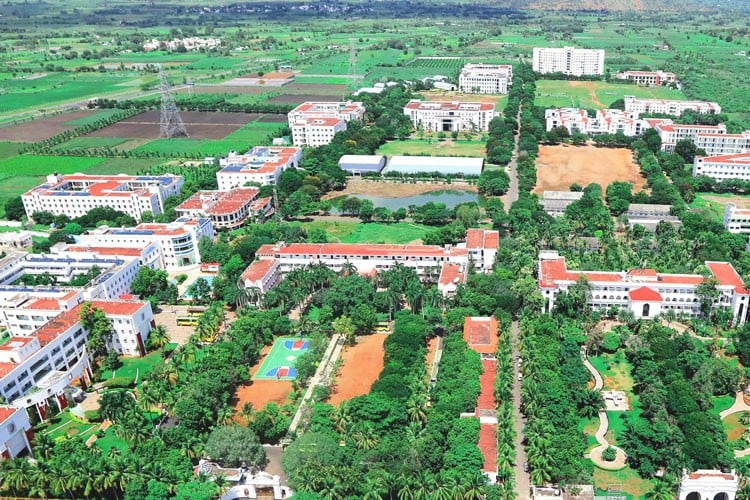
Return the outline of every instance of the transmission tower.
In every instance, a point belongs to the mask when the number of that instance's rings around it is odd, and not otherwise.
[[[355,42],[355,38],[349,38],[349,69],[348,76],[350,81],[353,88],[358,88],[359,84],[360,76],[357,71],[357,56]]]
[[[164,71],[163,66],[159,65],[159,70],[161,101],[160,132],[160,137],[171,138],[181,136],[188,137],[188,133],[184,124],[179,114],[177,107]]]

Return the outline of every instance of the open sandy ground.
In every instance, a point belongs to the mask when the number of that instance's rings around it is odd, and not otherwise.
[[[383,344],[388,335],[380,333],[359,337],[355,346],[347,347],[341,357],[342,363],[335,381],[335,388],[330,398],[329,402],[335,406],[354,397],[369,393],[373,383],[378,377],[383,368],[384,363],[383,359],[384,355]]]
[[[540,146],[536,164],[537,170],[537,182],[534,192],[540,194],[547,190],[557,190],[568,191],[571,184],[576,183],[584,187],[591,183],[598,183],[605,191],[607,185],[615,181],[622,181],[634,183],[634,193],[642,190],[646,184],[646,180],[640,174],[639,166],[633,161],[631,150],[624,148],[601,148],[589,145],[583,146],[558,145],[556,146]]]
[[[292,391],[292,382],[283,380],[251,380],[238,388],[234,396],[235,408],[239,413],[245,402],[251,402],[256,410],[262,408],[267,402],[275,402],[281,405],[286,403],[289,395]],[[250,376],[252,377],[262,364],[266,356],[271,349],[271,346],[266,346],[262,349],[260,360],[250,369]]]
[[[357,194],[363,194],[371,196],[386,198],[393,198],[406,197],[439,190],[460,190],[474,192],[478,191],[477,186],[454,182],[450,184],[433,182],[415,183],[404,183],[396,181],[376,180],[372,181],[359,178],[350,178],[345,189],[341,191],[334,191],[327,194],[323,199],[328,199]]]

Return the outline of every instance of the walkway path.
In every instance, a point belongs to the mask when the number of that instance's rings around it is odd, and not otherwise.
[[[523,444],[524,438],[524,431],[526,420],[520,409],[521,403],[521,382],[518,376],[520,372],[520,368],[519,363],[513,363],[513,379],[512,394],[514,406],[514,425],[516,436],[515,448],[516,454],[515,474],[517,498],[521,499],[530,497],[530,481],[529,474],[523,470],[523,464],[527,462],[525,448]],[[519,329],[517,321],[513,321],[511,327],[511,341],[513,346],[512,357],[513,360],[519,359]]]
[[[514,136],[514,147],[511,160],[508,165],[507,172],[510,180],[508,190],[502,198],[504,204],[504,208],[506,212],[508,211],[514,202],[518,200],[519,192],[519,188],[517,168],[518,147],[520,135],[520,120],[521,108],[519,105],[519,110],[516,119],[519,128]]]
[[[607,470],[619,470],[626,466],[626,454],[622,449],[608,442],[605,435],[608,431],[608,416],[605,410],[600,410],[598,415],[600,420],[599,427],[595,434],[595,439],[600,444],[587,455],[597,467]],[[585,348],[582,348],[581,353],[584,366],[590,371],[594,380],[594,390],[601,390],[603,387],[603,380],[600,374],[588,360],[586,354]],[[614,461],[605,461],[602,457],[602,453],[611,446],[616,452],[616,457]]]
[[[289,433],[293,434],[299,425],[303,416],[307,414],[307,405],[311,402],[312,392],[317,385],[328,385],[332,377],[335,364],[339,357],[344,344],[342,335],[334,335],[329,343],[325,351],[314,376],[310,380],[307,389],[290,425]]]
[[[744,395],[742,391],[738,391],[736,394],[736,398],[734,404],[729,408],[723,411],[719,414],[721,420],[722,420],[731,415],[737,413],[748,411],[750,412],[750,406],[745,402]],[[735,450],[734,455],[738,458],[750,455],[750,447],[742,450]]]

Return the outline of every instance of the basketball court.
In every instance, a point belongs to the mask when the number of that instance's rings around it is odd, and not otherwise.
[[[281,337],[275,341],[270,351],[259,368],[253,376],[252,380],[295,380],[297,373],[294,367],[297,358],[309,348],[309,339],[288,337]]]

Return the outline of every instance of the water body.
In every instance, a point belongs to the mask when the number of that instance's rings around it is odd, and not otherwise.
[[[407,209],[410,205],[420,206],[429,202],[446,204],[446,208],[451,209],[462,203],[473,202],[478,203],[480,196],[476,193],[460,190],[439,190],[412,196],[397,198],[388,198],[364,195],[360,194],[350,195],[350,197],[355,197],[361,200],[368,200],[372,202],[375,207],[385,207],[392,211],[402,208]],[[333,201],[336,203],[340,198]]]

